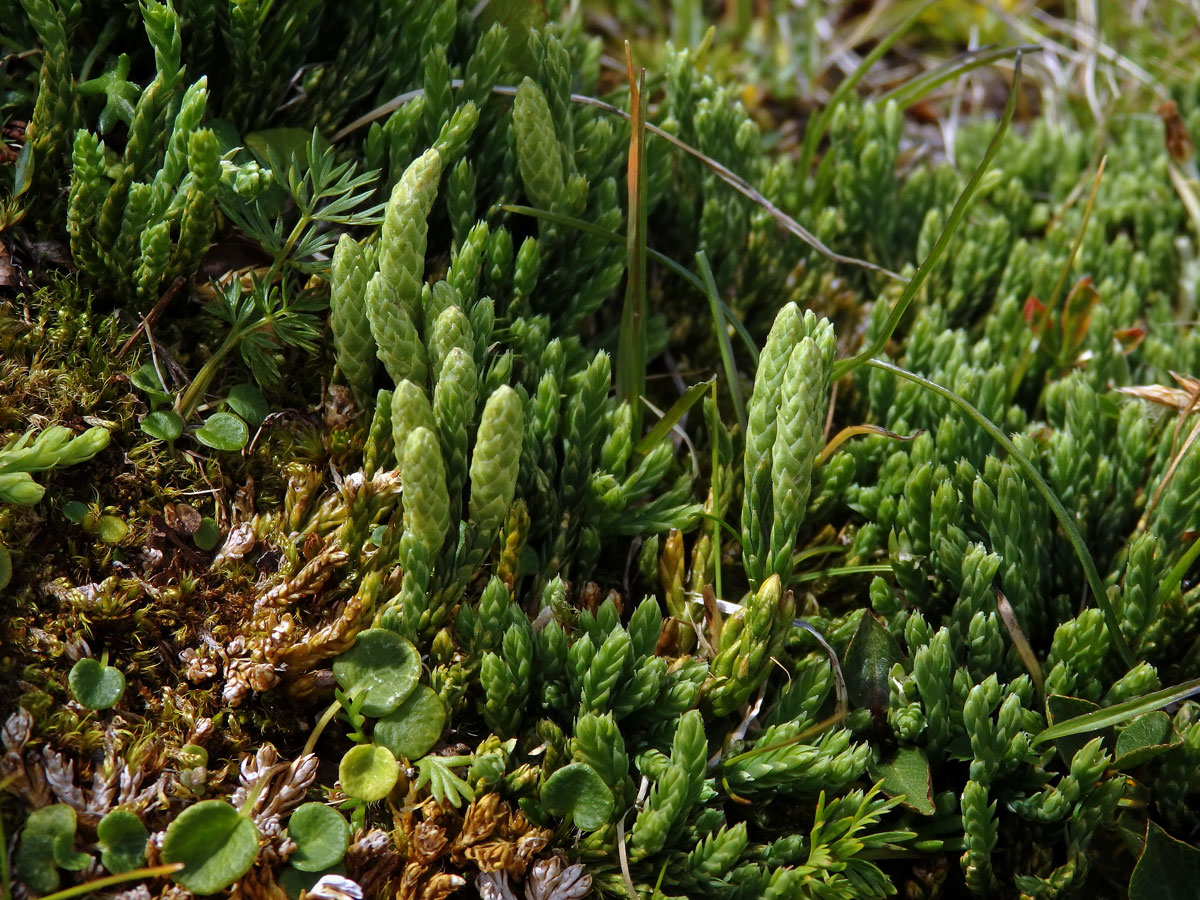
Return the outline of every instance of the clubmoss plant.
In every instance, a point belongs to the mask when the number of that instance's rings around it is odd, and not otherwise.
[[[23,0],[0,65],[16,75],[0,106],[15,165],[0,256],[0,409],[0,527],[5,543],[0,779],[15,865],[0,868],[2,892],[164,894],[423,900],[465,895],[536,900],[801,897],[1126,896],[1177,888],[1194,864],[1200,782],[1197,396],[1195,180],[1187,128],[1200,126],[1200,92],[1177,67],[1144,68],[1126,23],[1076,21],[1041,48],[1046,71],[1084,71],[1082,97],[1046,83],[1025,42],[1056,19],[976,10],[959,36],[956,5],[938,30],[923,9],[841,23],[816,6],[736,3],[706,34],[700,2],[677,2],[661,23],[651,5],[352,0],[343,9],[303,0],[113,4]],[[1157,119],[1128,98],[1098,125],[1091,115],[1111,80],[1138,98],[1134,77],[1175,98]],[[1005,45],[952,55],[976,25]],[[951,59],[892,84],[914,61],[935,53]],[[614,45],[614,20],[635,39]]]

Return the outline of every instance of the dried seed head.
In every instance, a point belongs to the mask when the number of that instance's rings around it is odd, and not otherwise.
[[[323,875],[309,891],[301,891],[300,900],[353,900],[362,900],[363,890],[356,882],[339,875]]]
[[[6,721],[0,734],[6,751],[10,753],[20,753],[31,736],[33,719],[30,713],[23,707],[19,707],[17,711],[11,714]]]

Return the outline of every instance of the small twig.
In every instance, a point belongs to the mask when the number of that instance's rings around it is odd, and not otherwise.
[[[185,278],[179,276],[174,280],[128,339],[117,352],[116,359],[120,360],[127,353],[143,331],[148,331],[149,326],[155,322],[158,317],[174,298],[186,282]]]

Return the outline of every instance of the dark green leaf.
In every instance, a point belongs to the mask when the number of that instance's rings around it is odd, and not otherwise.
[[[297,844],[296,850],[290,858],[291,864],[301,871],[314,872],[330,868],[342,860],[348,848],[350,833],[349,825],[341,813],[321,803],[311,802],[300,806],[291,815],[288,822],[288,834]]]
[[[152,395],[160,395],[164,400],[169,399],[167,391],[153,363],[147,362],[130,374],[130,381],[138,388]]]
[[[181,812],[167,828],[162,847],[163,862],[184,862],[184,868],[170,877],[195,894],[211,894],[225,889],[249,871],[258,854],[259,834],[253,822],[240,814],[228,803],[222,800],[210,800],[197,803]]]
[[[1133,871],[1129,887],[1129,900],[1194,900],[1200,880],[1200,849],[1172,837],[1156,824],[1149,822],[1144,849]]]
[[[232,388],[227,397],[227,402],[232,410],[240,416],[252,428],[258,428],[269,413],[269,407],[265,398],[255,385],[248,383],[241,383]]]
[[[253,152],[264,165],[273,160],[289,163],[294,160],[301,162],[305,159],[310,138],[313,133],[304,128],[283,127],[260,130],[246,134],[244,138],[245,146]]]
[[[611,791],[602,778],[589,764],[576,762],[559,769],[542,785],[539,797],[544,808],[553,815],[571,819],[578,828],[589,831],[600,829],[610,821],[614,811],[615,802]]]
[[[124,675],[117,669],[111,666],[102,665],[100,661],[93,658],[82,658],[74,665],[68,677],[68,684],[75,701],[90,709],[97,710],[109,709],[117,704],[123,695],[126,685]]]
[[[1051,726],[1076,718],[1084,716],[1100,709],[1099,705],[1085,699],[1058,695],[1049,695],[1046,700],[1047,719]],[[1069,763],[1075,753],[1087,743],[1092,736],[1085,734],[1068,734],[1056,739],[1056,749],[1063,761]],[[1104,735],[1106,741],[1113,735],[1110,727]]]
[[[141,423],[141,430],[151,437],[169,442],[178,439],[182,433],[184,424],[178,414],[171,410],[159,410],[151,412],[144,417]]]
[[[145,863],[145,849],[149,832],[138,816],[126,809],[114,809],[104,816],[97,826],[97,836],[101,851],[101,862],[110,873],[117,874],[137,868]]]
[[[62,510],[64,517],[75,524],[79,524],[83,522],[89,511],[89,506],[79,501],[72,500],[63,504]]]
[[[200,550],[207,551],[212,551],[220,541],[220,531],[215,521],[210,517],[203,517],[200,526],[192,537],[193,541]]]
[[[209,417],[205,423],[195,434],[196,438],[205,445],[219,450],[234,451],[242,449],[249,441],[249,429],[245,422],[237,416],[230,413],[218,412]]]
[[[847,649],[843,663],[849,697],[856,706],[870,709],[876,718],[886,714],[890,690],[889,674],[892,666],[903,658],[895,641],[874,613],[870,610],[864,610],[858,627]]]

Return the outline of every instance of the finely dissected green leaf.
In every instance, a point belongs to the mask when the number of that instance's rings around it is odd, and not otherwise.
[[[379,628],[372,628],[360,633],[351,649],[339,655],[333,662],[333,674],[342,688],[350,696],[363,698],[362,713],[374,717],[384,716],[394,711],[416,688],[421,669],[420,655],[411,642],[390,630]]]
[[[336,810],[322,803],[304,803],[291,813],[288,819],[288,835],[296,844],[296,850],[289,859],[290,864],[303,872],[316,872],[331,868],[342,860],[349,846],[350,828],[344,816]]]
[[[258,853],[259,833],[252,820],[239,814],[227,801],[214,799],[200,802],[186,808],[168,825],[162,847],[162,857],[165,862],[181,862],[185,867],[171,877],[181,885],[196,894],[211,894],[225,889],[244,875],[253,865]]]
[[[440,802],[446,802],[455,807],[461,806],[464,800],[473,800],[475,796],[474,789],[453,772],[454,768],[468,765],[471,761],[471,757],[426,755],[416,762],[419,775],[417,781],[418,788],[428,785],[432,796]]]

